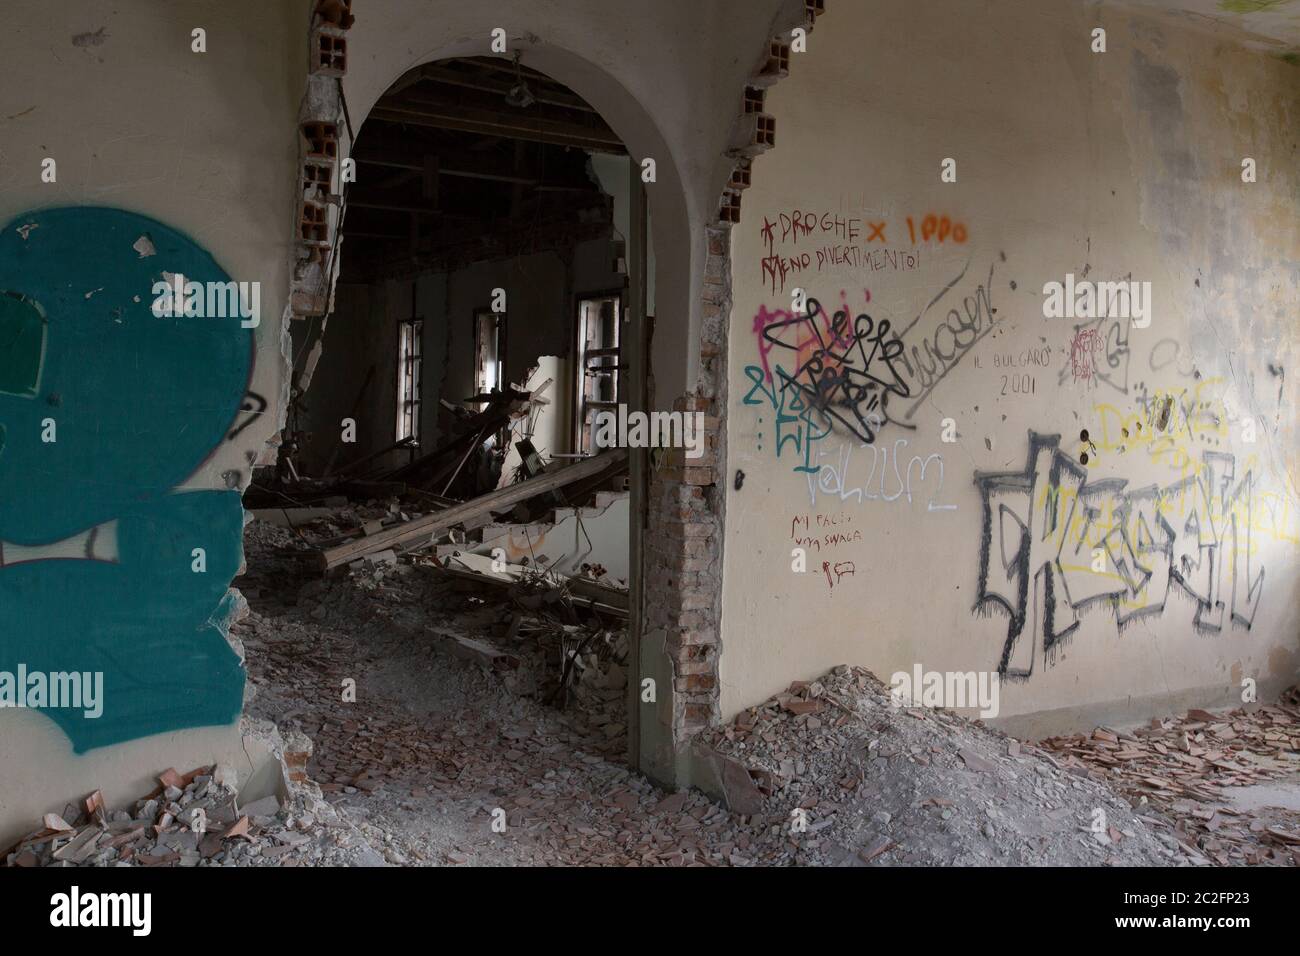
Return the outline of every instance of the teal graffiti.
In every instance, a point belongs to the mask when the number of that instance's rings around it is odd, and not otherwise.
[[[19,216],[0,230],[0,672],[103,672],[103,715],[93,719],[76,707],[41,710],[67,734],[77,753],[163,731],[230,723],[241,713],[245,672],[226,638],[231,610],[227,587],[242,561],[242,509],[238,491],[177,491],[225,439],[247,390],[253,363],[254,336],[235,319],[155,316],[152,288],[168,272],[198,282],[230,282],[229,276],[192,240],[162,223],[118,209],[77,207],[43,210]],[[203,548],[206,571],[193,570],[193,550]]]
[[[795,454],[802,459],[793,469],[796,473],[817,474],[821,466],[812,464],[813,446],[831,433],[831,418],[804,400],[802,391],[781,365],[777,364],[774,375],[768,376],[762,367],[753,365],[745,367],[745,373],[752,385],[742,401],[747,405],[767,405],[774,413],[776,457],[780,459],[783,450],[792,443]]]

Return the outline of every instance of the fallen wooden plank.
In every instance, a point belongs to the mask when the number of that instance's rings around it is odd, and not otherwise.
[[[602,609],[614,610],[619,616],[626,617],[629,609],[629,592],[624,589],[616,588],[605,585],[596,580],[575,576],[567,578],[566,583],[572,594],[576,603],[590,603]]]
[[[348,475],[358,471],[368,464],[391,452],[406,448],[413,447],[415,439],[410,436],[353,461],[340,468],[335,474],[339,476]]]
[[[326,571],[362,556],[419,539],[440,534],[457,525],[493,512],[507,509],[520,502],[598,474],[627,459],[626,449],[616,449],[567,467],[489,493],[448,509],[400,524],[364,538],[321,551],[318,560],[320,567]]]
[[[384,499],[402,496],[408,492],[407,484],[400,482],[372,482],[339,480],[327,483],[310,480],[297,485],[286,486],[282,489],[251,486],[244,498],[244,508],[250,511],[302,507],[347,507],[353,500]]]
[[[628,605],[629,591],[609,587],[588,579],[567,576],[551,572],[548,578],[558,587],[562,585],[569,589],[571,603],[576,607],[589,609],[625,621],[629,615]],[[436,565],[438,572],[464,580],[508,588],[523,579],[523,569],[517,565],[507,565],[503,571],[493,571],[483,566],[492,563],[490,558],[469,553],[462,553],[445,565]]]
[[[331,517],[336,513],[331,508],[293,507],[291,508],[276,508],[254,509],[250,511],[254,518],[263,522],[283,527],[296,528],[314,521]]]
[[[467,450],[471,450],[482,441],[481,434],[489,434],[506,426],[513,419],[527,410],[527,394],[512,391],[484,397],[490,402],[488,408],[457,421],[454,434],[442,441],[436,448],[387,474],[388,480],[403,480],[415,485],[427,485],[435,481],[454,465],[459,456]],[[447,405],[451,410],[457,411],[455,406]]]

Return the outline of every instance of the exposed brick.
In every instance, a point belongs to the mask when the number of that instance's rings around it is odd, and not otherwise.
[[[709,726],[712,721],[714,710],[710,704],[688,703],[683,708],[683,719],[686,723],[688,731],[693,732]]]
[[[664,526],[664,531],[668,534],[678,538],[707,538],[715,534],[717,530],[716,525],[705,522],[667,522]]]
[[[718,218],[720,222],[730,224],[738,224],[741,220],[741,212],[740,193],[728,191],[723,194],[719,205]]]
[[[678,397],[673,404],[673,409],[681,411],[707,411],[707,402],[697,396],[691,395]]]
[[[684,539],[681,543],[682,554],[687,558],[700,559],[704,559],[713,557],[714,551],[708,540],[694,539]]]
[[[324,204],[303,201],[300,217],[300,240],[308,245],[325,246],[330,246],[330,233],[327,208]]]
[[[338,159],[338,130],[336,124],[323,122],[311,122],[302,124],[302,132],[307,142],[307,156],[312,159],[334,161]]]
[[[687,459],[684,448],[670,449],[649,477],[650,516],[646,537],[646,584],[653,596],[646,605],[647,622],[656,630],[667,631],[665,647],[674,667],[673,736],[678,742],[718,720],[718,631],[721,590],[721,537],[718,511],[724,492],[715,484],[720,478],[723,422],[720,417],[730,305],[730,227],[725,224],[705,229],[709,253],[701,296],[704,318],[699,347],[701,370],[694,393],[675,398],[672,410],[704,414],[703,457]],[[748,164],[742,167],[748,180]]]
[[[310,66],[310,72],[314,74],[341,77],[347,73],[347,46],[346,31],[337,27],[321,24],[315,28],[312,39],[314,53]]]
[[[694,557],[683,555],[673,559],[669,566],[680,572],[708,572],[712,567],[714,562],[712,554],[707,557]]]
[[[680,600],[681,606],[687,610],[711,610],[714,605],[714,596],[710,593],[694,592],[684,592]]]
[[[727,187],[734,192],[744,191],[752,184],[752,174],[749,160],[739,162],[733,170]],[[726,255],[726,249],[722,247],[715,248],[711,241],[709,249],[711,255]]]
[[[678,630],[668,635],[667,643],[670,648],[677,648],[695,645],[712,645],[717,643],[716,629],[712,627],[699,627],[701,628]]]
[[[767,59],[762,68],[761,73],[765,78],[782,77],[788,74],[791,53],[790,47],[779,39],[773,38],[769,44]]]
[[[675,665],[676,676],[683,677],[706,675],[714,679],[712,686],[716,688],[717,684],[715,672],[716,666],[714,662],[709,660],[689,661],[680,662]]]
[[[698,499],[702,498],[703,493],[698,487],[686,486],[673,482],[668,482],[661,473],[656,473],[655,480],[652,484],[652,489],[663,492],[667,499],[686,505],[691,504]]]
[[[712,674],[690,674],[677,677],[674,682],[675,688],[682,691],[691,692],[696,692],[713,690],[716,686],[716,677]]]
[[[712,623],[712,614],[703,612],[699,610],[682,610],[672,615],[678,626],[682,629],[681,633],[702,634],[706,633]]]
[[[683,483],[698,486],[712,485],[715,479],[712,467],[692,466],[671,466],[665,470],[668,476]]]
[[[351,26],[355,19],[351,14],[352,0],[318,0],[316,7],[316,13],[325,21],[345,30]]]

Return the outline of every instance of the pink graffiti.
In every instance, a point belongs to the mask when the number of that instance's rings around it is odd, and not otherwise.
[[[769,326],[789,322],[798,316],[792,309],[768,309],[766,305],[761,306],[753,321],[752,331],[756,339],[764,380],[770,382],[773,376],[767,359],[770,352],[778,343],[795,351],[794,368],[802,368],[807,360],[818,350],[828,351],[832,349],[845,350],[852,344],[853,322],[845,323],[838,333],[832,331],[834,314],[840,311],[852,314],[846,292],[841,290],[839,308],[829,308],[824,303],[818,318],[787,324],[784,338],[771,339],[765,333]],[[870,290],[863,290],[863,303],[871,303]]]
[[[1071,343],[1070,352],[1071,372],[1076,381],[1090,381],[1095,375],[1095,367],[1093,353],[1102,347],[1103,342],[1097,328],[1079,328]]]

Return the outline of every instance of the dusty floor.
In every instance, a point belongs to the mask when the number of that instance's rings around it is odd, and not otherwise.
[[[503,636],[512,613],[500,591],[460,582],[420,564],[373,565],[325,580],[302,557],[306,545],[294,531],[254,521],[245,532],[248,571],[236,580],[250,607],[231,635],[244,646],[249,673],[245,720],[294,740],[300,731],[314,742],[306,783],[286,807],[243,802],[217,785],[221,769],[199,770],[129,808],[106,808],[97,821],[71,804],[5,860],[16,866],[585,865],[1125,865],[1300,864],[1300,695],[1230,715],[1190,714],[1119,734],[1106,730],[1030,745],[943,711],[894,706],[886,688],[864,670],[842,666],[752,708],[698,740],[727,780],[733,811],[694,791],[664,792],[625,765],[624,676],[610,660],[593,666],[563,711],[549,701],[558,649],[539,645],[537,635]],[[501,671],[450,654],[447,633],[482,638],[519,659],[519,668]],[[196,836],[181,824],[198,804],[241,835]]]
[[[1137,816],[1107,787],[1065,772],[1027,749],[1014,756],[1008,738],[949,715],[895,709],[869,674],[828,675],[825,690],[859,713],[845,726],[809,731],[800,717],[773,739],[801,742],[798,773],[749,816],[728,812],[697,792],[665,793],[623,765],[622,724],[603,713],[592,719],[580,708],[565,714],[530,698],[525,678],[495,674],[440,651],[428,627],[468,628],[497,641],[509,613],[499,602],[452,590],[432,569],[404,565],[323,582],[291,555],[298,546],[291,531],[251,525],[247,539],[249,573],[238,581],[253,611],[236,629],[245,646],[255,695],[249,712],[306,733],[316,742],[309,772],[350,828],[339,836],[344,845],[361,834],[390,864],[650,864],[1166,864],[1187,861],[1177,842]],[[344,681],[356,681],[356,702],[342,702]],[[357,862],[375,861],[357,840]],[[779,776],[783,756],[774,752],[769,762]],[[494,813],[506,826],[494,833]]]
[[[1122,793],[1131,804],[1173,823],[1173,834],[1195,859],[1202,857],[1222,865],[1300,865],[1300,688],[1292,688],[1273,703],[1256,702],[1230,711],[1213,713],[1193,708],[1184,715],[1151,719],[1143,726],[1122,730],[1098,727],[1091,733],[1049,738],[1042,743],[1068,771],[1087,775]]]

